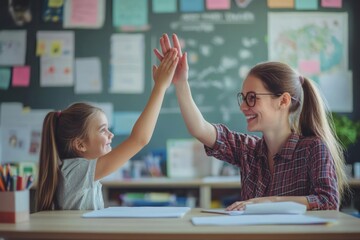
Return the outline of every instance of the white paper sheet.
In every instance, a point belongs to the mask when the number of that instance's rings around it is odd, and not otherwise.
[[[76,69],[75,78],[75,89],[74,89],[76,94],[101,93],[102,91],[102,77],[101,62],[98,57],[90,57],[86,58],[77,58],[75,62],[75,71]]]
[[[20,65],[24,65],[25,63],[26,49],[26,30],[4,30],[0,31],[0,47],[1,45],[0,54],[0,65],[7,66]]]
[[[111,37],[111,43],[110,78],[110,82],[109,93],[119,93],[140,94],[144,92],[145,80],[144,70],[145,68],[145,56],[144,52],[145,46],[145,38],[143,34],[126,34],[121,33],[117,34],[113,34]]]
[[[268,203],[264,203],[250,204],[246,205],[246,209],[243,211],[227,211],[224,209],[204,209],[201,211],[205,212],[223,214],[234,216],[235,215],[240,215],[245,214],[243,215],[260,214],[304,214],[306,211],[306,207],[305,205],[294,202],[270,202]]]
[[[271,215],[252,215],[230,216],[204,217],[193,217],[191,222],[195,225],[217,225],[221,226],[228,225],[280,225],[311,224],[323,224],[336,222],[336,219],[328,219],[310,216],[300,214],[298,215],[293,215],[283,214],[285,215],[277,214],[273,214]]]
[[[191,208],[187,207],[111,207],[100,210],[97,210],[83,214],[83,218],[180,218],[184,216]]]

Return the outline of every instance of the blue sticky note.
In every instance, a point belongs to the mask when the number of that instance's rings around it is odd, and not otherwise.
[[[153,0],[152,3],[152,8],[154,13],[173,13],[177,11],[177,4],[176,0]]]
[[[203,12],[204,10],[204,1],[202,0],[181,0],[180,3],[180,10],[183,12]]]
[[[10,68],[0,68],[0,89],[8,89],[10,84],[10,80],[11,74]]]
[[[317,10],[318,8],[318,0],[296,0],[295,3],[295,9],[302,10]]]

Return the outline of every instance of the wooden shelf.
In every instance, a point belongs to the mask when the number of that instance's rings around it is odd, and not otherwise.
[[[238,175],[233,177],[209,177],[194,179],[184,179],[162,178],[147,178],[133,179],[111,180],[102,181],[104,201],[109,203],[109,189],[130,189],[128,188],[153,191],[153,190],[170,188],[173,189],[194,189],[194,188],[199,190],[199,208],[211,208],[212,190],[215,189],[240,189],[240,179]],[[353,179],[355,178],[349,180],[350,188],[360,188],[360,179]]]

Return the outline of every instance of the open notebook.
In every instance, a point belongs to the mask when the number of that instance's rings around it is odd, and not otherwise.
[[[223,209],[202,209],[203,212],[231,215],[232,216],[218,216],[196,217],[191,218],[194,225],[261,225],[277,224],[275,225],[284,224],[286,225],[291,224],[323,224],[336,222],[336,219],[327,219],[306,215],[306,206],[295,202],[270,202],[266,203],[249,204],[247,205],[245,211],[227,211]]]
[[[241,211],[227,211],[224,209],[202,209],[202,212],[216,213],[221,214],[229,215],[233,216],[238,215],[261,214],[304,214],[306,211],[306,207],[305,205],[294,202],[266,202],[268,203],[247,204],[245,210]]]
[[[88,212],[82,215],[83,218],[180,218],[184,216],[191,209],[188,207],[109,207],[104,209]]]

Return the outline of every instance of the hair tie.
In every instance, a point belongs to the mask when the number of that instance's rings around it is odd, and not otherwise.
[[[57,111],[56,114],[57,117],[58,119],[61,115],[61,110]]]
[[[301,85],[305,84],[304,83],[304,77],[300,75],[299,78]]]

